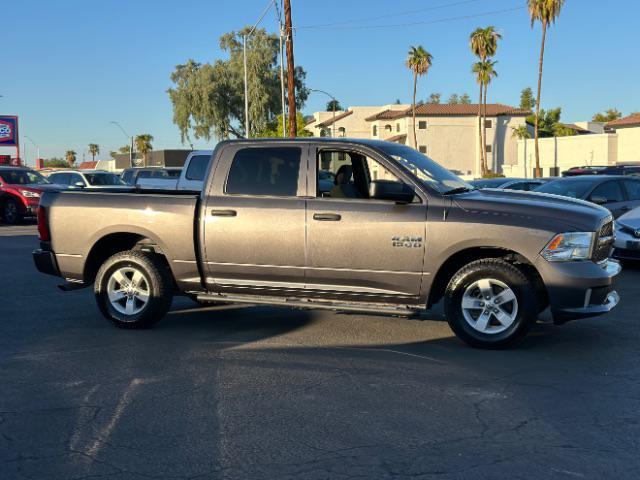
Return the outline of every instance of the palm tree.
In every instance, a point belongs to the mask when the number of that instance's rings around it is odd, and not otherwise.
[[[477,28],[470,34],[470,48],[473,54],[479,58],[480,62],[484,62],[489,58],[495,55],[497,50],[498,42],[502,37],[496,30],[494,26],[489,26],[484,28]],[[483,101],[484,83],[479,83],[480,87],[478,110],[478,132],[482,174],[486,174],[487,161],[485,143],[483,139],[483,129],[482,125],[485,123],[486,109],[486,98],[484,103]],[[477,73],[474,65],[474,73]]]
[[[416,119],[416,97],[418,76],[426,75],[429,69],[432,65],[433,56],[421,46],[411,46],[408,55],[406,62],[406,66],[412,71],[414,80],[413,85],[413,100],[412,107],[413,129],[413,134],[414,148],[417,148]]]
[[[154,139],[153,135],[147,134],[143,134],[136,136],[135,140],[136,150],[142,154],[143,158],[143,165],[147,167],[147,156],[148,152],[152,151],[153,147],[151,143]]]
[[[75,164],[76,160],[76,152],[72,150],[68,150],[65,154],[65,158],[69,166],[73,166]]]
[[[544,53],[547,27],[554,22],[559,15],[565,0],[528,0],[528,6],[532,29],[537,19],[542,24],[542,36],[539,60],[538,85],[536,106],[534,132],[535,145],[536,177],[541,177],[542,175],[540,164],[538,138],[539,140],[539,118],[542,78]]]
[[[471,69],[476,75],[476,80],[480,87],[480,106],[485,105],[485,114],[486,112],[486,97],[488,86],[492,79],[498,75],[494,68],[495,61],[488,60],[476,62]],[[484,175],[488,172],[488,168],[486,154],[486,149],[483,147],[486,143],[486,127],[481,124],[479,126],[479,131],[481,150],[481,174]],[[479,118],[483,118],[482,113]]]
[[[88,146],[88,150],[89,152],[92,156],[92,161],[95,161],[95,157],[100,151],[99,146],[98,144],[90,143]]]
[[[486,128],[487,96],[487,93],[489,84],[491,83],[492,79],[498,76],[498,74],[494,68],[497,61],[488,60],[484,62],[486,64],[485,69],[485,74],[483,108],[483,119],[482,123],[483,133],[483,145],[486,145],[487,141]],[[484,148],[485,158],[484,168],[486,173],[488,170],[488,161],[486,152],[486,148]]]
[[[521,126],[511,128],[512,132],[512,138],[522,140],[529,139],[531,138],[531,134],[529,130],[526,125],[519,125]]]

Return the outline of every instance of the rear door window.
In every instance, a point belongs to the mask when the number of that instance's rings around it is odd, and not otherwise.
[[[247,148],[239,150],[235,155],[229,171],[226,184],[225,193],[230,194],[276,196],[295,196],[298,189],[298,181],[301,159],[301,149],[294,147],[282,147],[280,148]]]
[[[610,181],[602,184],[595,188],[591,195],[592,198],[597,197],[601,197],[606,199],[608,203],[621,202],[625,201],[623,192],[620,184],[616,181]]]
[[[190,180],[203,181],[211,156],[209,155],[196,155],[191,158],[187,171],[185,175],[186,179]]]
[[[624,180],[625,189],[626,189],[629,200],[640,200],[640,181],[628,180]]]

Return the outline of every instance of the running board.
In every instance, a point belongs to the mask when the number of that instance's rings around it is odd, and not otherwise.
[[[283,297],[266,297],[240,296],[217,294],[198,294],[196,297],[198,301],[221,302],[229,303],[263,305],[308,309],[320,309],[338,311],[343,311],[365,313],[381,315],[390,315],[408,317],[419,315],[426,310],[417,306],[367,303],[335,302],[323,300],[303,300],[295,298]]]

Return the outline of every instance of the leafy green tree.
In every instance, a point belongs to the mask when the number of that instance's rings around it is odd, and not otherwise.
[[[126,145],[124,146],[123,146],[118,149],[118,153],[123,154],[127,154],[131,151],[131,147],[130,145]]]
[[[43,165],[46,168],[69,168],[69,163],[65,160],[61,158],[55,157],[52,158],[47,160],[44,160]]]
[[[68,166],[72,166],[75,164],[76,160],[77,153],[76,152],[72,150],[68,150],[65,154],[65,159],[68,165]]]
[[[338,100],[334,100],[332,99],[327,103],[326,107],[326,111],[340,111],[344,110]]]
[[[542,172],[540,167],[539,146],[538,140],[539,138],[539,117],[544,55],[547,27],[556,21],[564,4],[564,0],[528,0],[528,6],[531,22],[532,29],[536,21],[540,21],[542,28],[542,35],[539,59],[538,80],[534,130],[536,168],[535,166],[536,177],[542,177]]]
[[[447,104],[459,104],[460,102],[460,98],[458,94],[456,93],[452,93],[454,94],[451,94],[447,101]]]
[[[92,161],[95,161],[95,156],[99,154],[100,151],[99,146],[99,145],[94,143],[90,143],[88,146],[88,150],[89,152],[92,156]]]
[[[476,79],[479,85],[478,127],[481,157],[481,172],[483,175],[487,173],[487,156],[485,146],[486,142],[483,136],[484,127],[486,116],[486,90],[490,79],[487,72],[489,65],[487,64],[488,60],[495,55],[501,35],[496,31],[494,26],[488,26],[484,28],[476,28],[471,34],[469,39],[471,51],[480,61],[475,64],[472,70],[476,75]],[[493,64],[490,69],[493,70]]]
[[[535,101],[532,89],[529,87],[527,87],[521,91],[520,98],[520,108],[531,111],[535,105]]]
[[[512,138],[520,139],[521,140],[526,139],[530,139],[531,138],[531,134],[527,126],[528,125],[520,125],[522,126],[515,127],[511,127],[512,133]]]
[[[622,117],[622,113],[615,108],[607,109],[604,113],[596,113],[593,117],[592,121],[597,122],[609,122],[618,119]]]
[[[249,33],[250,26],[240,31],[228,33],[220,37],[220,48],[228,55],[228,59],[202,64],[189,59],[185,64],[177,65],[170,78],[174,86],[167,91],[173,106],[173,121],[179,128],[182,142],[188,141],[191,135],[208,140],[213,136],[219,139],[228,138],[230,134],[241,137],[246,135],[244,124],[244,82],[242,35]],[[282,109],[278,61],[278,36],[269,34],[263,29],[257,29],[247,40],[249,127],[251,136],[264,129]],[[306,72],[299,65],[294,72],[297,110],[301,109],[306,102],[309,92],[305,85]]]
[[[460,104],[471,104],[471,97],[466,93],[464,93],[460,98]]]
[[[149,134],[140,134],[135,137],[135,144],[137,152],[142,153],[143,161],[143,166],[147,166],[147,154],[153,150],[152,142],[155,138]]]
[[[273,120],[269,121],[265,129],[257,133],[256,137],[267,138],[282,138],[283,136],[282,114],[278,114]],[[297,137],[309,137],[313,135],[309,131],[305,130],[306,122],[303,114],[299,110],[296,114]],[[287,122],[286,126],[288,129],[288,115],[285,122]],[[285,130],[286,133],[289,130]]]
[[[413,134],[414,148],[417,149],[416,116],[416,104],[417,82],[419,76],[426,76],[431,66],[432,66],[433,56],[421,46],[411,46],[407,56],[406,65],[413,74],[413,99],[412,106]]]
[[[440,104],[441,102],[441,93],[431,93],[426,103],[431,104]]]

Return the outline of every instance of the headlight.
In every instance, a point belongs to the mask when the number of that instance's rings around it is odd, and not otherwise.
[[[31,198],[38,198],[40,197],[40,193],[35,192],[26,190],[20,190],[20,192],[24,197]]]
[[[570,233],[564,233],[556,235],[547,245],[543,250],[541,254],[545,259],[552,262],[561,261],[587,260],[591,258],[594,236],[594,232],[572,232]]]

